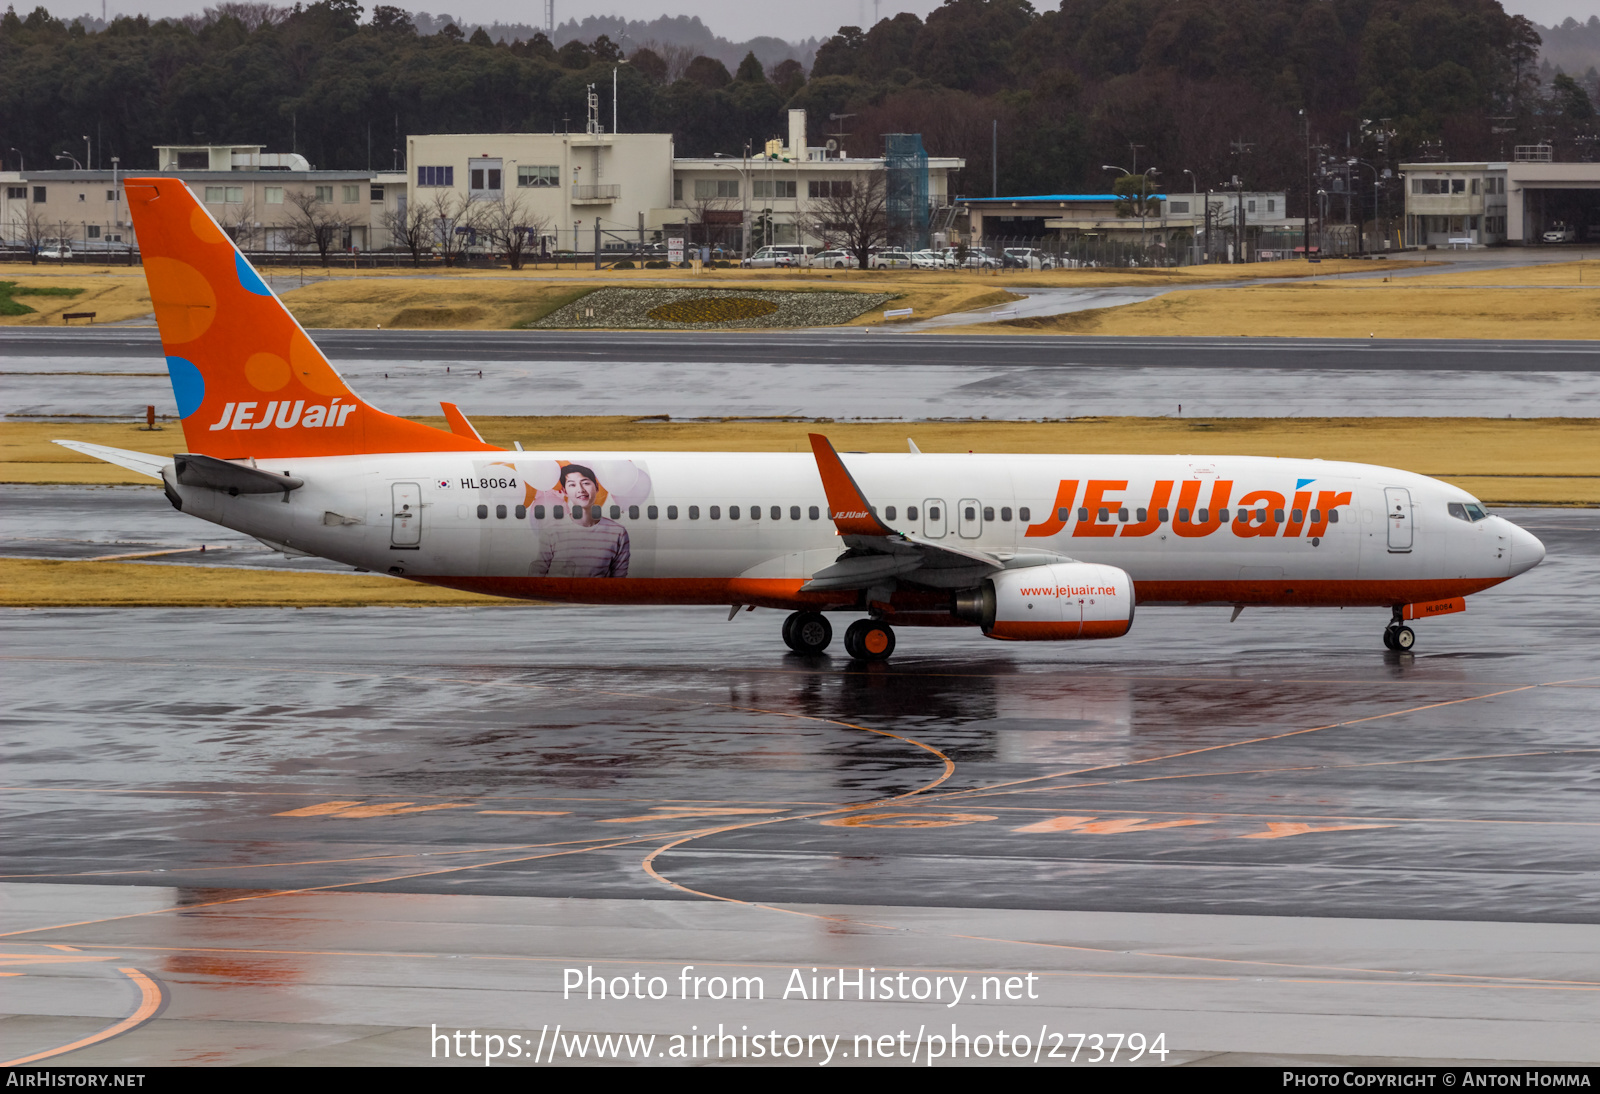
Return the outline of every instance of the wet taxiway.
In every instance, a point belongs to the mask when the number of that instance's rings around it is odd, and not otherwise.
[[[429,1027],[685,1032],[731,1022],[805,1035],[964,1027],[1167,1034],[1171,1062],[1384,1057],[1595,1061],[1600,974],[1600,737],[1596,733],[1600,511],[1507,511],[1548,545],[1545,564],[1471,600],[1468,613],[1426,622],[1414,654],[1385,653],[1378,640],[1385,612],[1250,610],[1230,625],[1226,609],[1143,609],[1130,636],[1114,643],[1002,645],[965,631],[905,630],[893,663],[869,667],[784,653],[773,612],[522,607],[422,610],[43,610],[7,612],[2,961],[14,969],[0,1039],[9,1060],[52,1052],[126,1023],[121,1035],[48,1058],[69,1062],[431,1062]],[[777,997],[794,967],[1039,976],[1037,999],[823,1003]],[[683,964],[766,979],[764,1003],[562,999],[567,967],[675,977]]]
[[[389,412],[437,415],[439,399],[455,400],[468,414],[739,416],[1029,419],[1113,415],[1254,416],[1594,416],[1600,403],[1600,349],[1588,342],[1291,339],[1003,337],[888,334],[860,329],[703,337],[638,333],[316,331],[313,335],[355,390]],[[5,378],[4,410],[13,417],[136,416],[149,404],[169,413],[172,396],[154,330],[9,328],[0,331],[0,375]]]

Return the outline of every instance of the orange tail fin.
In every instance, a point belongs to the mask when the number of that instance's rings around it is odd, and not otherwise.
[[[379,411],[356,395],[181,180],[159,177],[126,179],[125,185],[188,451],[222,458],[316,456],[433,451],[501,451],[480,439],[443,431]]]

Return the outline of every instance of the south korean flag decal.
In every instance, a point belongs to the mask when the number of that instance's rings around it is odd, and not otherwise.
[[[441,489],[449,489],[451,485],[450,481],[445,479],[440,479],[436,481],[437,487]]]

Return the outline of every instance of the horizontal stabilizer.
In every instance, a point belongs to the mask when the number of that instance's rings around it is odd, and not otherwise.
[[[162,478],[162,469],[171,462],[171,458],[77,441],[58,439],[53,442],[63,447],[158,480]]]

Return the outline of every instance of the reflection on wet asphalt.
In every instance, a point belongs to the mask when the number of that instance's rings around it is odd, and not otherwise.
[[[40,610],[7,612],[6,659],[7,877],[215,889],[362,885],[374,891],[655,898],[704,893],[746,900],[932,906],[1593,922],[1600,857],[1596,704],[1600,626],[1588,602],[1600,579],[1600,511],[1507,511],[1548,544],[1543,566],[1470,600],[1468,613],[1420,624],[1416,655],[1385,654],[1378,640],[1386,612],[1251,610],[1230,626],[1227,609],[1142,609],[1131,636],[1113,643],[995,644],[970,631],[902,630],[895,662],[867,670],[837,655],[807,662],[782,651],[775,612],[723,620],[723,611],[514,607],[442,610]],[[129,515],[116,534],[155,535]]]

